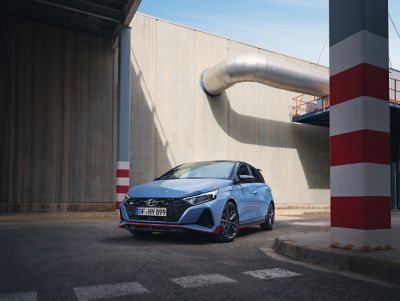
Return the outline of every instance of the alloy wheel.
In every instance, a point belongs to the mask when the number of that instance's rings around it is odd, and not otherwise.
[[[220,225],[221,225],[221,230],[226,239],[230,240],[232,239],[238,234],[239,230],[239,218],[238,213],[236,207],[233,203],[227,203],[222,213]]]
[[[268,208],[268,210],[267,214],[265,218],[265,223],[261,224],[260,226],[262,230],[271,230],[274,228],[275,218],[275,208],[273,203],[271,202]]]

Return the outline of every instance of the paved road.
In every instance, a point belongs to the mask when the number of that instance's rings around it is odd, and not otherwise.
[[[278,222],[276,229],[271,232],[262,232],[257,227],[242,231],[241,235],[233,243],[227,244],[214,243],[206,236],[187,234],[158,234],[148,238],[136,238],[126,231],[117,228],[114,221],[87,221],[24,223],[0,223],[0,301],[9,300],[91,300],[103,298],[102,300],[313,300],[400,300],[400,289],[387,287],[330,273],[319,271],[295,264],[279,261],[264,254],[258,247],[271,245],[274,238],[278,235],[306,231],[327,231],[328,218],[320,217],[292,217]]]

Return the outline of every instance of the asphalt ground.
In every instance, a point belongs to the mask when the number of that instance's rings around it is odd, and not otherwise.
[[[117,222],[112,220],[75,221],[20,223],[0,223],[0,301],[11,300],[219,300],[400,300],[400,288],[319,270],[287,261],[277,260],[275,256],[268,256],[259,248],[271,246],[276,236],[301,232],[328,231],[328,216],[307,216],[305,217],[279,217],[274,231],[261,231],[258,227],[242,230],[240,236],[232,243],[227,244],[217,243],[208,236],[190,233],[158,234],[143,238],[136,237],[124,230],[117,228]]]

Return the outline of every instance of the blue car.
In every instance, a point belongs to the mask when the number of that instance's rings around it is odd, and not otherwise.
[[[242,228],[258,225],[264,230],[273,230],[275,218],[275,208],[271,189],[266,183],[260,171],[249,164],[237,161],[206,161],[179,165],[153,181],[130,189],[120,207],[120,227],[125,229],[136,235],[148,235],[153,232],[176,231],[183,230],[198,231],[214,235],[220,242],[230,242],[234,240]]]

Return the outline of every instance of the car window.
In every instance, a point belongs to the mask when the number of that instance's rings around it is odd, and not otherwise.
[[[255,178],[255,182],[258,183],[265,183],[265,181],[260,171],[252,166],[249,166],[253,175]]]
[[[200,162],[184,164],[174,168],[162,176],[158,178],[158,180],[179,179],[197,179],[206,178],[225,179],[229,179],[232,173],[235,166],[235,162],[225,161],[227,162],[221,161],[223,162]]]
[[[239,176],[242,175],[247,175],[252,176],[252,175],[247,165],[246,164],[242,164],[238,169],[237,175]]]

